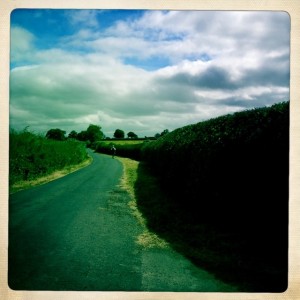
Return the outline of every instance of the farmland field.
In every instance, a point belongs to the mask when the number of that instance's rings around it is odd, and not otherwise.
[[[113,145],[111,144],[118,145],[133,145],[140,144],[145,142],[145,140],[130,140],[132,139],[117,140],[112,139],[110,140],[100,141],[105,145]]]

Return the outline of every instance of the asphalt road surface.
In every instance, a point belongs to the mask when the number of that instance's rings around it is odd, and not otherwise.
[[[185,258],[171,249],[145,248],[137,244],[137,237],[144,231],[132,214],[128,205],[129,197],[127,193],[118,186],[122,172],[122,164],[109,156],[91,153],[93,160],[92,164],[76,172],[44,185],[10,195],[9,202],[9,265],[8,280],[10,288],[16,290],[51,290],[90,291],[213,291],[232,291],[236,289],[220,281],[210,274],[198,268]]]

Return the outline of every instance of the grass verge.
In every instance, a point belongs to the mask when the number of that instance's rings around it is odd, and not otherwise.
[[[221,280],[236,287],[240,292],[264,292],[269,291],[278,292],[282,290],[282,274],[278,274],[277,267],[269,269],[264,260],[265,256],[259,244],[253,242],[245,235],[216,228],[197,219],[193,219],[188,211],[174,202],[170,201],[170,195],[166,193],[156,177],[152,175],[148,165],[143,162],[118,157],[124,166],[124,172],[121,185],[130,195],[131,199],[128,204],[133,214],[144,229],[142,233],[138,236],[136,242],[144,248],[171,248],[187,257],[197,266],[208,271]]]
[[[129,145],[140,144],[144,142],[143,140],[128,140],[124,139],[126,140],[113,140],[101,141],[100,143],[104,144],[102,145],[106,145],[110,146],[113,145],[117,146],[124,145]]]
[[[137,202],[135,186],[138,178],[138,169],[140,162],[128,158],[116,157],[119,161],[123,164],[124,170],[120,186],[128,192],[131,200],[129,201],[128,206],[130,207],[132,215],[134,216],[142,227],[143,231],[137,238],[136,243],[145,248],[159,248],[163,249],[169,247],[169,244],[165,240],[161,238],[155,233],[150,231],[147,226],[147,221],[142,214],[137,206]],[[154,178],[147,173],[139,174],[139,176],[143,176],[144,181],[147,185],[147,191],[151,194],[155,193],[156,186],[154,183]]]
[[[62,177],[74,172],[89,165],[92,161],[92,157],[87,157],[89,158],[79,164],[66,167],[63,169],[55,171],[47,175],[31,180],[27,180],[19,181],[15,183],[10,187],[9,191],[10,195],[16,192],[44,184]]]
[[[263,247],[261,243],[258,243],[255,235],[250,237],[247,233],[228,230],[225,225],[223,229],[204,222],[201,218],[193,217],[190,212],[188,205],[179,205],[177,201],[173,201],[173,195],[168,193],[156,177],[151,177],[151,170],[148,164],[141,162],[138,167],[137,174],[137,179],[134,184],[134,188],[137,208],[145,220],[147,227],[150,232],[155,232],[159,237],[167,242],[173,249],[182,254],[189,259],[197,266],[208,271],[224,282],[234,286],[241,292],[282,292],[286,283],[286,277],[287,273],[282,260],[283,255],[277,255],[278,251],[266,252],[271,247]],[[274,252],[279,261],[275,264],[269,264],[275,259]],[[267,241],[269,236],[264,236]]]

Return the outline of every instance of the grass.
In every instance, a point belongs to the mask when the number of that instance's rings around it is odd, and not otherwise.
[[[114,145],[116,149],[116,155],[123,157],[130,158],[137,160],[139,160],[141,155],[141,149],[144,144],[144,140],[121,140],[113,141],[115,140],[111,140],[107,141],[101,141],[94,143],[93,148],[96,152],[107,154],[112,154],[112,145]]]
[[[31,180],[25,180],[19,181],[10,186],[10,194],[12,194],[19,191],[41,185],[57,179],[67,175],[87,166],[92,162],[92,158],[90,157],[83,162],[79,164],[66,167],[64,169],[55,171],[47,175]]]
[[[10,190],[14,191],[37,185],[62,176],[87,164],[89,160],[85,144],[76,140],[72,140],[59,141],[45,138],[44,136],[30,132],[26,129],[20,132],[11,129],[9,135],[9,182]]]
[[[135,188],[135,184],[138,178],[138,172],[139,162],[135,160],[119,157],[115,157],[123,164],[124,170],[123,175],[121,181],[121,187],[126,190],[129,194],[131,199],[128,204],[131,210],[132,215],[134,216],[142,227],[144,231],[137,238],[137,244],[145,248],[160,248],[164,249],[169,247],[169,244],[165,240],[161,238],[155,233],[149,230],[147,226],[147,221],[142,214],[139,209],[137,205],[137,201]],[[158,188],[153,183],[154,178],[148,174],[144,173],[143,175],[148,187],[152,186],[152,189]]]
[[[43,184],[66,175],[86,166],[91,162],[91,158],[87,156],[84,144],[74,140],[60,141],[50,140],[40,135],[25,130],[18,132],[12,129],[10,132],[10,180],[10,193]],[[116,145],[136,145],[144,142],[140,140],[111,140],[102,142],[106,147],[113,143]],[[133,172],[134,165],[127,162],[129,172]],[[130,192],[133,196],[133,191]]]
[[[100,142],[104,144],[105,145],[113,145],[111,144],[118,145],[125,145],[132,144],[130,145],[136,144],[140,144],[144,142],[144,140],[129,140],[131,139],[125,140],[115,140],[111,139],[113,140],[102,141]]]
[[[262,250],[260,245],[253,243],[244,235],[215,228],[209,224],[201,223],[201,220],[191,218],[189,212],[170,200],[171,196],[166,193],[155,176],[152,175],[151,170],[147,164],[126,158],[118,158],[124,166],[124,173],[122,178],[121,185],[130,195],[131,200],[128,204],[131,209],[132,213],[144,229],[142,234],[138,236],[136,242],[144,248],[172,248],[189,259],[197,266],[213,274],[222,281],[237,287],[240,292],[261,292],[270,291],[277,292],[281,291],[280,280],[277,287],[277,271],[276,266],[270,269],[264,260],[259,261],[266,255],[261,255]]]

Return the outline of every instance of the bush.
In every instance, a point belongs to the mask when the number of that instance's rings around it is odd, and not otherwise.
[[[117,143],[117,144],[113,142],[98,142],[94,147],[95,151],[100,153],[104,153],[110,155],[112,154],[112,145],[115,145],[116,149],[116,155],[124,157],[131,158],[136,160],[140,160],[141,158],[141,149],[143,145],[143,143],[142,142],[128,141],[129,142],[124,141],[124,143]]]
[[[287,209],[288,192],[289,132],[289,102],[277,104],[268,108],[260,108],[224,116],[178,129],[153,142],[146,144],[142,150],[142,157],[150,164],[152,168],[160,178],[166,190],[175,197],[173,201],[177,201],[194,213],[195,217],[223,226],[226,224],[236,226],[236,223],[246,225],[253,222],[253,216],[258,224],[264,223],[265,215],[272,216],[272,225]]]
[[[62,169],[67,166],[79,164],[87,158],[87,154],[84,144],[75,140],[57,141],[46,138],[27,131],[17,132],[13,130],[10,131],[9,166],[10,172],[9,177],[10,185],[23,180],[31,180],[48,174],[54,171]]]
[[[224,253],[224,257],[235,256],[235,260],[230,258],[230,264],[226,264],[226,259],[218,266],[212,265],[217,269],[225,268],[227,276],[230,268],[243,280],[253,283],[259,291],[271,291],[282,292],[287,288],[288,260],[288,214],[289,182],[289,101],[268,107],[255,109],[224,116],[178,129],[153,142],[146,144],[142,149],[142,157],[160,180],[162,187],[169,197],[162,198],[166,203],[161,205],[178,208],[180,215],[172,215],[183,223],[182,228],[188,228],[185,243],[195,252],[190,256],[201,264],[209,262],[200,260],[203,251],[208,248]],[[207,239],[208,247],[203,239],[203,233],[199,229],[202,225],[215,233],[215,237]],[[225,247],[230,254],[226,256]],[[142,206],[147,205],[141,200]]]

